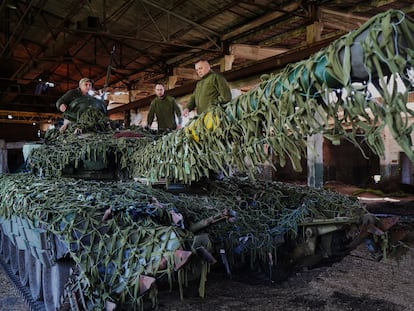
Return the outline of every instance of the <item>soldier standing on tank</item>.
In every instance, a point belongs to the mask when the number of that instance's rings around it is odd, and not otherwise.
[[[196,85],[196,87],[186,107],[183,111],[183,116],[187,117],[190,111],[195,109],[199,115],[200,114],[208,110],[211,105],[223,104],[230,101],[232,98],[231,90],[225,78],[220,74],[212,70],[208,60],[200,59],[195,64],[195,69],[197,74],[200,78]],[[210,171],[209,174],[213,179],[222,179],[224,173]]]
[[[194,92],[191,96],[186,108],[182,111],[184,116],[188,116],[189,111],[196,109],[198,114],[205,112],[209,108],[211,104],[222,104],[230,101],[232,97],[230,88],[225,78],[220,74],[212,70],[208,60],[201,59],[195,63],[195,70],[200,79],[197,83]]]
[[[80,107],[83,105],[92,105],[96,106],[95,100],[93,101],[85,101],[85,103],[80,104],[76,103],[76,100],[84,96],[93,97],[89,94],[92,93],[93,81],[88,78],[82,78],[79,82],[79,87],[75,89],[72,89],[66,92],[62,97],[57,100],[56,105],[57,109],[63,113],[64,120],[64,124],[60,129],[61,132],[65,131],[67,127],[70,122],[76,122],[79,116],[79,112],[86,109],[86,107]],[[96,108],[107,114],[106,107],[103,102]]]
[[[147,119],[147,126],[150,127],[153,122],[155,114],[157,119],[158,129],[158,133],[165,133],[176,129],[180,129],[182,121],[181,115],[181,111],[174,98],[168,95],[165,95],[165,89],[163,84],[159,83],[155,85],[155,90],[156,98],[151,102],[149,111]],[[176,116],[178,120],[178,126],[176,120]]]

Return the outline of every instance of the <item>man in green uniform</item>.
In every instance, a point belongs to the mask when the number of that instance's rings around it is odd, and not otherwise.
[[[176,102],[174,98],[168,95],[165,95],[165,90],[164,85],[160,83],[155,85],[155,90],[156,98],[151,102],[149,111],[147,119],[147,126],[150,127],[154,120],[154,116],[156,116],[158,125],[158,132],[162,133],[174,130],[181,127],[181,111]],[[178,127],[176,121],[176,116],[178,120]]]
[[[190,111],[196,109],[198,114],[205,112],[211,104],[220,104],[225,103],[231,100],[231,90],[226,80],[222,75],[211,70],[210,63],[206,60],[200,60],[195,63],[195,69],[198,75],[201,79],[197,82],[196,87],[186,107],[183,111],[183,115],[187,116]]]
[[[79,86],[78,88],[67,91],[62,97],[57,100],[56,105],[57,109],[63,113],[64,120],[64,124],[60,129],[61,132],[66,131],[65,130],[70,122],[76,122],[79,118],[82,113],[91,108],[96,109],[100,111],[105,114],[107,113],[106,107],[104,102],[94,97],[89,94],[92,90],[93,83],[91,79],[87,78],[82,78],[79,82]]]
[[[200,114],[208,110],[211,105],[218,104],[222,104],[230,101],[232,97],[230,88],[224,77],[220,74],[212,70],[208,60],[201,59],[195,63],[195,69],[200,79],[197,83],[194,92],[191,96],[189,101],[186,107],[183,111],[183,115],[187,117],[190,111],[196,109],[197,113]],[[220,179],[224,176],[222,172],[214,172],[209,169],[209,177],[215,179]]]

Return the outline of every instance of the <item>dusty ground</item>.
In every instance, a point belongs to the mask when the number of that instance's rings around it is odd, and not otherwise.
[[[196,297],[196,287],[186,291],[187,298],[180,302],[177,290],[170,293],[160,293],[160,310],[168,311],[189,310],[195,311],[262,310],[276,310],[291,311],[319,310],[328,311],[332,310],[391,311],[407,311],[414,310],[414,250],[398,264],[390,261],[381,262],[374,261],[370,254],[361,246],[341,261],[330,266],[300,272],[295,274],[286,281],[279,284],[270,284],[253,276],[245,276],[244,280],[231,280],[212,274],[207,282],[206,295],[204,299]]]
[[[235,277],[231,280],[221,274],[211,273],[208,278],[205,299],[197,296],[197,283],[185,289],[184,301],[180,300],[178,291],[175,287],[172,292],[160,291],[159,296],[159,311],[228,311],[232,310],[249,311],[266,311],[270,310],[297,311],[335,311],[414,311],[414,249],[399,264],[390,261],[378,262],[373,259],[363,245],[339,262],[331,266],[302,271],[290,277],[287,281],[277,284],[271,284],[260,276],[247,274]],[[7,279],[0,267],[0,311],[27,311],[30,310]]]
[[[17,291],[14,286],[9,280],[6,274],[0,265],[0,311],[28,311],[29,309],[22,298]]]

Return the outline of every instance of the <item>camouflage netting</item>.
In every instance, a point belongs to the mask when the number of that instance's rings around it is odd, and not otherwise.
[[[34,172],[45,176],[56,177],[61,176],[65,168],[69,167],[78,168],[82,168],[84,161],[95,161],[100,162],[105,166],[109,166],[112,162],[116,164],[118,170],[125,170],[130,177],[131,173],[131,156],[135,150],[144,148],[145,145],[156,140],[159,136],[139,128],[126,131],[119,131],[108,128],[100,130],[90,125],[82,129],[83,134],[76,131],[82,123],[82,117],[79,123],[72,123],[63,134],[57,129],[50,130],[46,132],[45,141],[41,148],[36,148],[31,151],[27,167]],[[101,118],[96,124],[97,127],[101,122],[105,122],[105,118]]]
[[[69,246],[70,255],[80,268],[80,285],[96,310],[103,310],[105,299],[133,305],[133,309],[142,309],[142,294],[139,281],[141,275],[161,278],[166,275],[171,283],[174,270],[174,251],[192,241],[192,233],[172,224],[170,213],[172,198],[166,195],[138,183],[110,183],[89,181],[89,182],[65,178],[51,180],[38,178],[31,174],[0,175],[0,183],[2,191],[0,199],[0,215],[8,220],[11,216],[20,216],[33,222],[35,228],[42,228],[57,235]],[[115,215],[120,209],[126,212],[102,222],[104,214],[110,208]],[[150,203],[153,196],[167,203],[160,209]],[[138,218],[132,216],[126,211],[144,209]],[[154,287],[149,294],[155,300],[156,291]],[[160,265],[161,260],[166,260],[165,266]]]
[[[187,284],[187,275],[202,258],[196,256],[195,237],[207,232],[213,242],[225,249],[231,265],[248,257],[251,264],[262,259],[270,252],[277,252],[274,240],[284,236],[295,236],[298,232],[298,226],[304,221],[315,218],[324,219],[345,216],[358,220],[365,212],[356,199],[333,192],[274,182],[257,182],[253,184],[247,180],[233,179],[209,183],[209,193],[202,195],[175,195],[133,182],[106,182],[75,180],[67,178],[53,179],[43,179],[30,174],[9,175],[0,175],[0,216],[5,219],[15,216],[29,219],[38,227],[54,233],[70,246],[70,255],[80,268],[80,283],[88,299],[101,311],[104,300],[111,300],[123,305],[130,305],[129,309],[142,309],[144,293],[140,292],[139,278],[143,275],[172,282],[177,281],[181,287]],[[192,251],[191,261],[176,273],[174,266],[174,251],[181,248]],[[216,215],[223,215],[230,211],[233,216],[195,233],[188,229],[203,220],[214,219]],[[208,266],[203,260],[199,292],[203,296]],[[172,211],[184,216],[184,223],[176,223],[172,218]],[[156,287],[152,286],[148,295],[156,302]],[[110,209],[112,216],[103,222],[103,215]],[[164,267],[161,263],[162,257],[166,261]]]
[[[410,159],[414,162],[414,154],[411,148],[411,134],[413,125],[407,120],[414,115],[414,111],[407,107],[408,92],[412,86],[413,80],[408,70],[414,66],[414,23],[401,11],[390,10],[371,19],[360,28],[346,35],[306,60],[288,66],[279,73],[268,77],[255,89],[221,106],[217,105],[200,115],[182,130],[164,137],[155,144],[150,144],[134,153],[134,176],[143,176],[156,180],[164,177],[189,183],[209,174],[210,170],[227,172],[227,166],[249,172],[250,176],[254,177],[257,164],[264,163],[273,154],[282,167],[289,158],[296,170],[301,170],[300,159],[305,155],[308,136],[321,133],[335,144],[339,144],[341,139],[349,140],[359,147],[357,136],[365,136],[364,142],[377,154],[382,156],[384,151],[382,132],[385,127],[389,128],[392,135]],[[372,83],[376,86],[383,101],[376,100],[367,88]],[[405,84],[406,89],[397,89],[399,79]],[[271,152],[266,152],[268,146]]]
[[[276,254],[278,243],[275,242],[288,238],[296,238],[300,231],[298,226],[314,219],[333,219],[347,216],[349,224],[358,223],[359,219],[367,212],[359,203],[356,197],[347,196],[328,190],[317,189],[301,185],[297,185],[279,182],[263,181],[257,181],[253,183],[247,179],[232,178],[210,183],[208,196],[202,198],[202,204],[198,204],[182,209],[188,219],[205,219],[210,216],[213,211],[217,215],[221,214],[219,209],[229,209],[235,212],[235,221],[219,222],[213,226],[209,227],[208,232],[215,246],[223,248],[228,256],[230,262],[237,264],[237,260],[243,261],[247,258],[249,263],[254,266],[261,260],[265,260],[270,252],[277,258]]]

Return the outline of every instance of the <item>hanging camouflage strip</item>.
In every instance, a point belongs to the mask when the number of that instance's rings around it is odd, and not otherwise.
[[[255,89],[234,99],[223,106],[217,105],[200,115],[181,131],[177,131],[142,149],[137,149],[134,155],[134,176],[144,176],[152,180],[166,177],[188,183],[209,175],[209,170],[227,172],[228,166],[247,172],[254,178],[256,165],[262,163],[273,155],[282,167],[289,158],[296,170],[301,170],[300,159],[305,155],[308,136],[321,133],[335,144],[339,144],[341,139],[351,140],[358,147],[357,135],[365,135],[365,142],[378,156],[383,156],[384,150],[382,131],[386,127],[409,158],[414,162],[414,154],[411,148],[412,125],[407,121],[414,113],[407,105],[408,92],[413,82],[408,70],[414,66],[414,22],[401,11],[391,10],[374,17],[358,29],[349,33],[308,59],[288,66],[278,74],[269,76]],[[382,100],[373,97],[368,88],[371,83],[376,86]],[[405,85],[405,89],[397,89],[399,79]],[[264,152],[269,145],[271,152]]]

